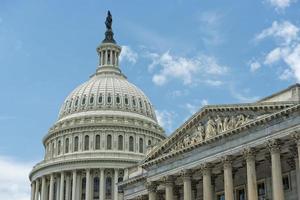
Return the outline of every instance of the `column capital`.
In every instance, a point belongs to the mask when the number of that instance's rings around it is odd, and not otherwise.
[[[211,173],[212,164],[210,163],[205,163],[200,165],[200,170],[203,175],[209,175],[207,174]]]
[[[229,155],[230,156],[225,156],[221,158],[221,161],[225,169],[226,168],[233,166],[232,165],[233,157]]]
[[[273,140],[268,140],[266,143],[267,148],[268,148],[271,153],[279,153],[280,151],[280,141],[277,139],[271,139]]]
[[[167,185],[174,185],[175,179],[175,177],[171,175],[166,176],[162,177],[162,179],[161,179],[164,184]]]
[[[243,156],[245,160],[255,160],[255,149],[250,147],[246,148],[245,147],[242,151]]]
[[[182,170],[180,173],[181,177],[184,179],[191,179],[192,175],[192,171],[189,169],[185,169],[187,170]]]
[[[295,141],[298,146],[300,146],[300,131],[296,131],[290,134],[291,138]]]
[[[157,190],[158,184],[155,182],[147,182],[146,184],[146,188],[147,188],[149,192],[156,192]]]

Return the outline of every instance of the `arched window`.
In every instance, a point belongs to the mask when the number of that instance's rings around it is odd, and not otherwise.
[[[133,153],[134,149],[134,140],[133,136],[130,136],[129,139],[129,151],[132,151]]]
[[[100,148],[100,135],[96,135],[95,148],[95,149],[99,150]]]
[[[84,150],[89,150],[89,137],[87,134],[84,139]]]
[[[94,100],[94,96],[91,96],[90,99],[90,104],[93,104]]]
[[[151,146],[151,140],[148,140],[148,146]]]
[[[54,157],[55,149],[55,145],[56,144],[52,143],[52,150],[51,154],[52,152],[52,157]]]
[[[142,138],[140,138],[139,141],[139,153],[144,153],[144,143]]]
[[[77,152],[78,150],[79,139],[77,135],[74,139],[74,152]]]
[[[116,98],[116,103],[119,104],[120,104],[120,97],[118,95]]]
[[[60,155],[61,151],[61,141],[59,139],[58,144],[58,148],[57,146],[58,150],[58,155]]]
[[[86,97],[83,97],[82,101],[82,105],[85,105],[86,101]]]
[[[128,97],[126,95],[124,101],[126,106],[127,105],[129,104]]]
[[[110,94],[109,94],[107,98],[107,103],[110,104],[112,100]]]
[[[98,103],[100,103],[100,105],[103,101],[103,98],[101,93],[98,99]]]
[[[94,191],[93,195],[93,199],[98,199],[99,197],[99,179],[100,178],[96,177],[95,176],[94,181],[93,187],[94,187],[93,191]]]
[[[109,199],[111,198],[112,192],[112,181],[111,177],[107,177],[106,180],[106,198]]]
[[[66,138],[65,141],[65,153],[69,153],[69,138]]]
[[[118,150],[123,150],[123,137],[124,136],[120,135],[118,137]]]
[[[107,148],[108,150],[112,149],[112,136],[111,135],[107,135]]]

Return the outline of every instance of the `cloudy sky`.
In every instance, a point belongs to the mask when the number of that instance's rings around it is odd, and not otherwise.
[[[95,71],[97,64],[96,46],[103,40],[105,28],[104,23],[107,10],[111,10],[113,17],[113,28],[117,42],[122,46],[121,67],[129,80],[141,88],[149,97],[155,106],[158,119],[168,134],[204,105],[251,102],[285,88],[300,81],[300,0],[246,0],[242,1],[226,0],[210,1],[156,0],[107,1],[91,0],[87,1],[73,0],[53,0],[49,1],[33,0],[0,0],[0,89],[1,93],[0,104],[0,199],[21,200],[29,200],[29,187],[27,175],[34,163],[42,159],[43,153],[42,138],[57,118],[58,110],[64,99],[76,86],[85,81]]]

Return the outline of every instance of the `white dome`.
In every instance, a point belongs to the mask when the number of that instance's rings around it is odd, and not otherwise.
[[[82,84],[75,89],[70,94],[65,100],[61,108],[59,115],[59,119],[61,120],[75,116],[80,116],[101,113],[122,111],[123,114],[132,113],[136,115],[142,115],[144,119],[145,117],[152,121],[157,122],[154,110],[152,105],[149,100],[141,90],[133,84],[127,81],[126,77],[123,74],[114,72],[114,73],[105,71],[100,68],[99,72],[94,75],[86,82]]]

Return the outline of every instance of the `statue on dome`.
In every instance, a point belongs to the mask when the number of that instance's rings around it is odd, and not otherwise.
[[[110,12],[111,11],[108,11],[105,23],[107,30],[111,30],[112,28],[112,16]]]

